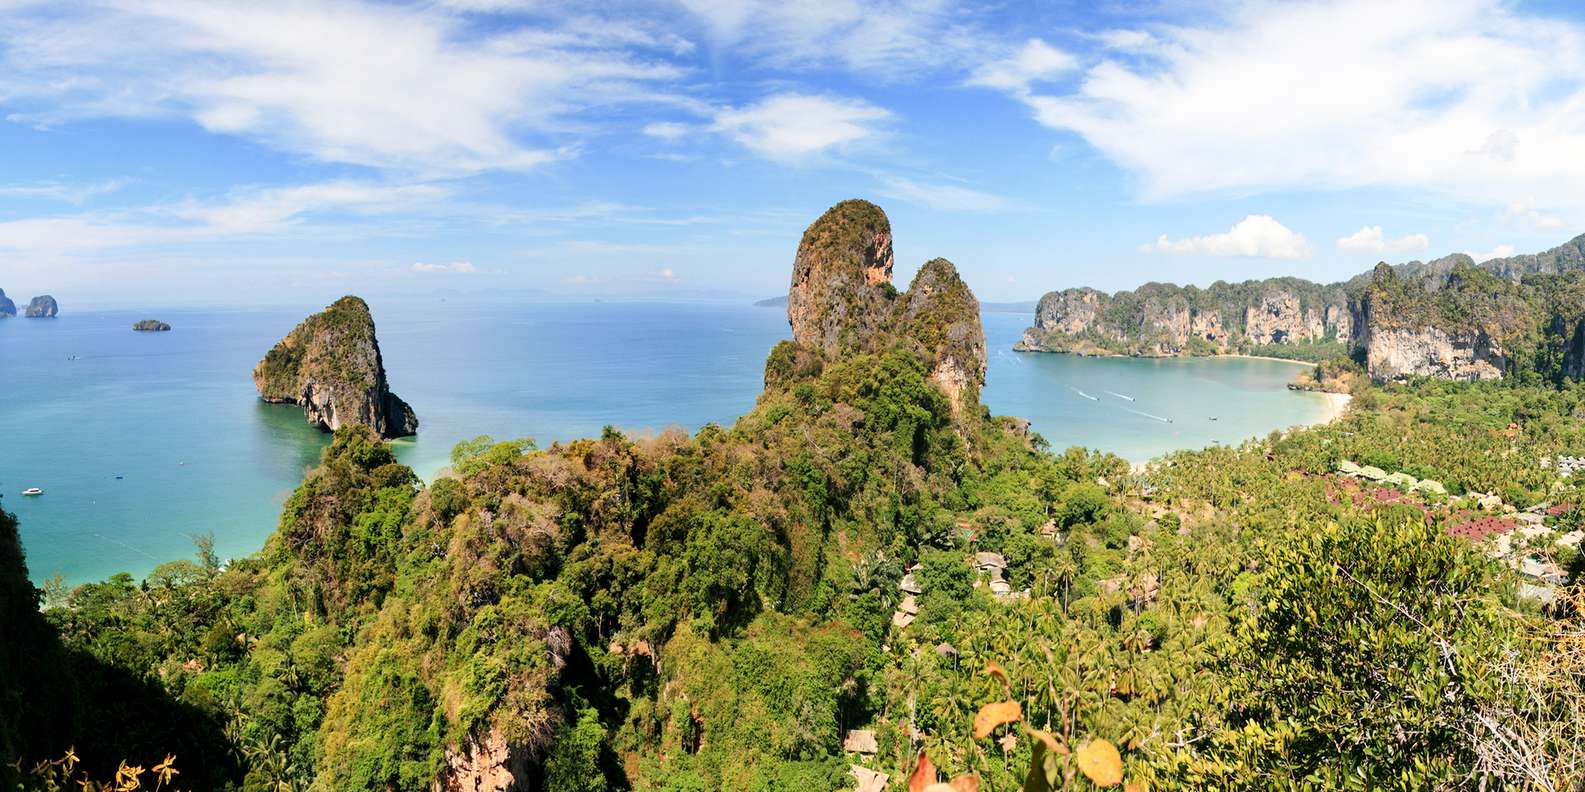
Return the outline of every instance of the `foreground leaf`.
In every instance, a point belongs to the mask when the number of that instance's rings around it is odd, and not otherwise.
[[[1104,739],[1094,739],[1079,747],[1075,757],[1079,768],[1092,782],[1101,787],[1114,786],[1122,782],[1122,762],[1119,752],[1113,744]]]
[[[1006,723],[1016,722],[1022,719],[1021,706],[1017,701],[1010,701],[996,702],[984,705],[976,715],[973,721],[973,731],[975,739],[982,739],[991,733],[996,727]]]

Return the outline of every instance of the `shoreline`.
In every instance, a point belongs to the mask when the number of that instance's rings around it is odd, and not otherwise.
[[[1235,353],[1222,353],[1207,355],[1135,355],[1110,352],[1095,353],[1073,350],[1056,350],[1029,348],[1016,344],[1010,349],[1018,353],[1072,355],[1081,357],[1135,359],[1146,360],[1197,360],[1226,358],[1262,360],[1306,366],[1316,366],[1316,362],[1270,356]]]
[[[1352,394],[1329,392],[1318,392],[1326,402],[1326,410],[1324,419],[1308,426],[1329,424],[1341,418],[1346,412],[1352,400]]]

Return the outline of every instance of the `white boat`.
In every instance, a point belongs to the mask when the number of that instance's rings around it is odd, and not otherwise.
[[[24,490],[21,495],[28,496],[38,496],[43,494],[43,490],[37,487],[33,487]]]

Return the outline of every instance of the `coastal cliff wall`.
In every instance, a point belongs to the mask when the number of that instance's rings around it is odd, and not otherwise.
[[[17,312],[16,304],[6,296],[4,290],[0,288],[0,317],[15,317]]]
[[[1028,351],[1074,352],[1084,354],[1122,354],[1154,357],[1215,354],[1250,351],[1268,344],[1319,343],[1348,343],[1352,338],[1354,322],[1347,294],[1338,286],[1323,286],[1291,278],[1233,284],[1219,282],[1205,289],[1153,283],[1135,290],[1108,294],[1087,287],[1046,294],[1037,307],[1034,325],[1026,331],[1017,348]]]
[[[1384,263],[1346,282],[1324,285],[1295,278],[1215,284],[1204,289],[1154,283],[1112,295],[1085,287],[1048,293],[1040,300],[1033,324],[1015,347],[1020,350],[1162,357],[1246,353],[1313,359],[1346,354],[1358,359],[1378,383],[1426,377],[1462,380],[1499,379],[1521,369],[1555,379],[1585,377],[1585,239],[1585,235],[1542,253],[1491,260],[1480,264],[1464,254],[1391,266]]]

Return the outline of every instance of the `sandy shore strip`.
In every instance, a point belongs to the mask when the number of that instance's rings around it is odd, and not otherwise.
[[[1320,395],[1324,398],[1326,406],[1326,412],[1321,424],[1330,423],[1341,417],[1345,412],[1352,398],[1350,394],[1326,392],[1321,392]]]

